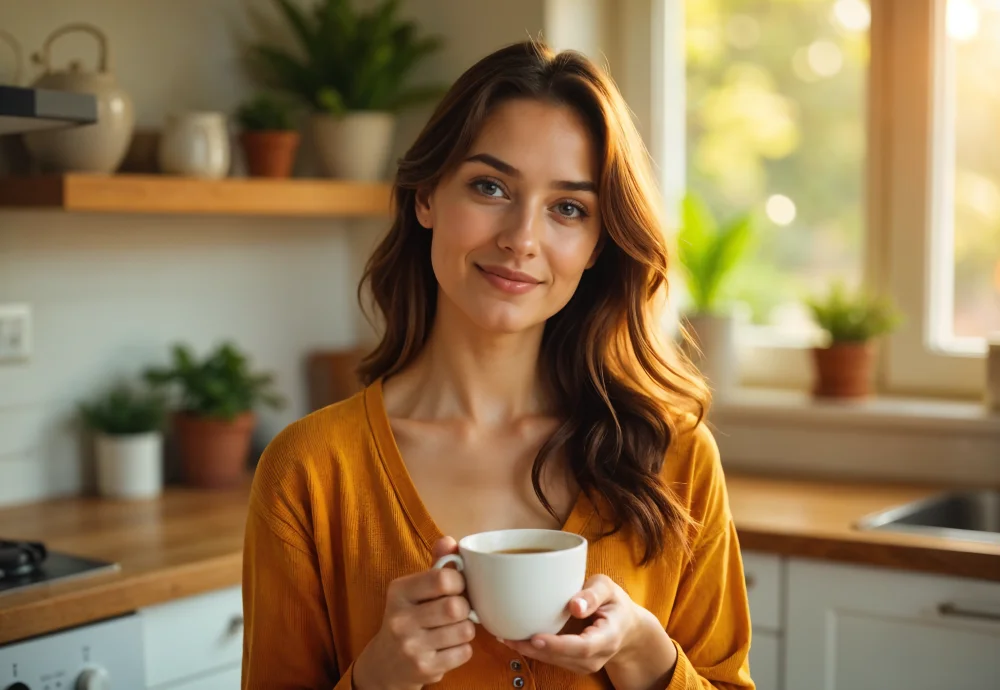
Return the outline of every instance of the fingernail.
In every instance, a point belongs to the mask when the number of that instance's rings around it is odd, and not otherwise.
[[[573,601],[578,607],[582,611],[587,610],[588,606],[587,601],[583,598],[575,598]]]
[[[532,645],[535,647],[539,649],[544,648],[545,644],[544,640],[538,639],[536,639],[532,641]]]

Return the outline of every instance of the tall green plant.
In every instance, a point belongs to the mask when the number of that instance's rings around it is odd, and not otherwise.
[[[684,268],[687,287],[696,313],[716,313],[721,311],[723,290],[739,262],[748,251],[753,235],[752,217],[747,213],[740,214],[720,226],[703,199],[690,191],[682,201],[682,224],[677,238],[679,259]]]
[[[901,316],[890,300],[871,295],[863,291],[849,292],[842,282],[835,282],[826,295],[810,298],[805,301],[817,325],[825,332],[832,344],[843,343],[862,343],[879,336],[892,332],[901,322]]]
[[[232,344],[227,342],[219,346],[202,361],[198,361],[188,346],[181,344],[173,345],[171,367],[150,367],[143,373],[148,382],[159,387],[177,384],[180,390],[180,407],[183,411],[196,416],[216,418],[230,421],[242,413],[252,410],[258,404],[263,404],[276,408],[283,406],[285,402],[281,396],[272,392],[273,378],[270,373],[252,373],[248,358]]]
[[[296,50],[292,51],[273,45],[256,45],[251,48],[251,58],[265,82],[273,87],[293,94],[318,111],[339,115],[352,111],[392,111],[440,97],[445,89],[439,85],[408,86],[407,81],[413,70],[422,60],[440,49],[442,41],[439,37],[419,35],[416,23],[398,18],[399,0],[385,0],[368,11],[355,11],[350,0],[316,0],[310,9],[304,10],[291,0],[274,0],[296,39]]]

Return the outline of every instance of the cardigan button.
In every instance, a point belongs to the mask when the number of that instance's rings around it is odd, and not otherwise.
[[[520,661],[515,659],[516,660],[511,660],[510,665],[511,670],[516,672],[521,670],[522,666]]]
[[[513,686],[516,688],[522,688],[524,685],[524,679],[519,676],[514,678],[513,682]]]

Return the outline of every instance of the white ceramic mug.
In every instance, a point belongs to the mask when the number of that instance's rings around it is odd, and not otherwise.
[[[570,617],[569,602],[582,588],[585,580],[587,560],[587,540],[580,535],[557,530],[533,529],[517,529],[485,532],[464,537],[459,543],[459,553],[442,557],[433,567],[440,568],[452,563],[465,575],[468,596],[472,607],[470,619],[498,638],[510,640],[526,640],[536,634],[555,634],[561,630]],[[531,550],[531,553],[503,553],[512,550]]]

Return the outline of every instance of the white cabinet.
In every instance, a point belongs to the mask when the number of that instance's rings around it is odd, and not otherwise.
[[[759,690],[781,690],[781,653],[783,634],[783,579],[784,565],[782,559],[775,555],[756,552],[743,552],[742,556],[751,616],[752,632],[750,655],[750,672]]]
[[[790,559],[787,571],[787,619],[784,680],[786,690],[854,690],[865,688],[920,690],[977,690],[1000,688],[1000,583],[930,575],[869,567]]]
[[[239,690],[242,655],[242,602],[240,585],[141,609],[139,613],[143,626],[146,687],[152,690]]]

